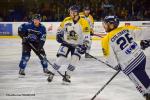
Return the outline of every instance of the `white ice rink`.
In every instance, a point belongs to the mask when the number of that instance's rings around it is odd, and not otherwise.
[[[70,85],[62,85],[62,77],[58,75],[55,76],[53,82],[49,83],[46,81],[47,77],[43,73],[41,65],[39,60],[33,52],[30,60],[26,69],[26,74],[25,78],[19,78],[18,75],[18,70],[19,70],[18,66],[21,56],[21,40],[19,39],[0,39],[0,100],[90,100],[90,99],[110,78],[116,71],[113,70],[109,68],[105,65],[93,59],[86,59],[82,57],[81,61],[77,66],[77,68],[71,78],[72,82]],[[115,78],[97,97],[95,100],[144,100],[144,99],[141,95],[135,88],[133,83],[121,72]],[[52,62],[54,62],[56,58],[56,53],[60,45],[53,40],[47,40],[47,41],[44,48],[45,48],[48,60]],[[94,41],[92,45],[92,47],[91,54],[101,59],[102,58],[102,54],[99,41]],[[147,56],[147,63],[146,69],[150,77],[150,67],[148,64],[150,64],[150,48],[148,48],[145,52]],[[63,67],[62,69],[61,67],[61,72],[63,72],[67,63],[65,63]],[[50,65],[49,68],[51,67]]]

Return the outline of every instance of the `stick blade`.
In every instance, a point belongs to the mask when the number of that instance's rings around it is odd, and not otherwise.
[[[108,100],[108,99],[100,97],[98,97],[93,100]],[[91,98],[83,98],[85,99],[80,99],[83,100],[91,100]]]

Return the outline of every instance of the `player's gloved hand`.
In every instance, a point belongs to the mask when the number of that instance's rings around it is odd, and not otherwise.
[[[150,41],[148,40],[141,40],[140,45],[142,50],[144,50],[150,46]]]
[[[36,42],[37,40],[37,36],[34,34],[30,34],[26,37],[29,42]]]
[[[77,51],[81,54],[84,54],[86,52],[87,48],[87,46],[83,44],[84,45],[79,45],[76,47]]]
[[[120,64],[119,64],[113,68],[116,70],[121,70]]]
[[[73,46],[74,45],[70,44],[64,40],[63,35],[63,33],[58,32],[56,36],[57,43],[58,42],[69,46]]]
[[[90,32],[90,36],[93,36],[94,35],[94,31],[92,29]]]
[[[64,38],[64,31],[62,30],[58,30],[56,37],[57,42],[62,43],[64,43],[65,42],[63,38]]]
[[[46,54],[45,53],[43,48],[38,48],[37,51],[38,53],[44,55],[42,54]]]
[[[57,34],[56,36],[57,42],[62,43],[64,42],[63,37],[63,35],[61,34]]]

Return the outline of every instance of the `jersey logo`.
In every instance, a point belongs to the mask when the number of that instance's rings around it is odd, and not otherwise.
[[[77,41],[78,39],[78,34],[73,30],[69,32],[68,32],[67,36],[67,40],[73,40]]]

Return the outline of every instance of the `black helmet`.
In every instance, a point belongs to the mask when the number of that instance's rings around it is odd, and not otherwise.
[[[32,20],[35,19],[41,20],[41,18],[40,14],[34,14],[32,18]]]
[[[82,9],[84,10],[90,10],[90,8],[91,7],[87,6]]]
[[[117,26],[118,28],[119,22],[119,18],[116,16],[106,16],[103,21],[103,22],[108,23],[114,24],[116,28]]]
[[[70,11],[74,11],[78,13],[80,12],[80,7],[76,5],[74,5],[70,7],[69,10]]]

